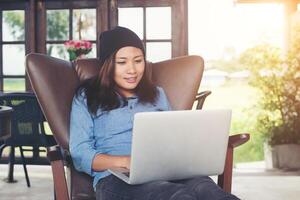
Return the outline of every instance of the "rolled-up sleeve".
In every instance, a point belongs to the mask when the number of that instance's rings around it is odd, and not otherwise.
[[[95,148],[94,129],[94,122],[92,117],[88,110],[85,98],[80,95],[77,98],[76,95],[73,99],[71,112],[70,119],[70,150],[74,165],[77,170],[84,172],[92,176],[92,163],[95,156],[97,152]]]

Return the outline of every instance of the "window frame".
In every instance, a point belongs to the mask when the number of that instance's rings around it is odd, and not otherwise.
[[[28,35],[30,35],[26,33],[29,28],[30,24],[29,23],[25,23],[25,36],[24,41],[3,41],[3,23],[2,25],[3,19],[3,11],[10,11],[19,10],[24,11],[24,22],[27,21],[28,15],[29,6],[29,2],[27,1],[21,0],[23,1],[14,1],[10,2],[6,1],[0,2],[0,91],[4,91],[4,79],[16,79],[14,78],[20,79],[24,79],[25,81],[25,92],[28,84],[29,86],[29,82],[26,73],[26,71],[24,75],[4,75],[3,72],[3,46],[6,45],[10,45],[19,44],[24,45],[25,50],[25,54],[24,56],[30,52],[30,50],[28,47]]]
[[[46,27],[45,34],[45,43],[46,53],[44,54],[47,54],[47,45],[52,45],[63,44],[67,41],[70,40],[74,40],[73,33],[73,16],[74,10],[79,9],[95,9],[95,10],[97,9],[92,7],[74,8],[56,8],[52,9],[50,5],[50,8],[46,8],[45,13],[46,11],[45,15],[47,15],[47,11],[52,10],[67,10],[69,13],[69,17],[68,24],[69,30],[68,38],[65,40],[48,40],[47,37],[47,26],[44,27]],[[97,47],[97,38],[98,34],[96,32],[96,38],[93,40],[89,40],[94,46],[94,43]],[[47,21],[44,23],[47,24]],[[97,27],[97,22],[96,25]],[[97,11],[96,12],[97,14]]]
[[[47,43],[46,16],[47,9],[80,9],[91,8],[96,9],[96,35],[97,37],[95,42],[98,47],[100,33],[118,25],[118,7],[144,7],[143,10],[147,7],[171,7],[171,33],[172,57],[183,56],[188,54],[188,41],[187,0],[153,0],[149,1],[139,0],[74,0],[70,1],[54,0],[49,1],[45,0],[4,0],[0,2],[0,21],[1,19],[0,28],[0,92],[3,91],[3,86],[4,78],[25,78],[25,91],[32,91],[29,79],[27,74],[18,76],[9,75],[3,76],[3,61],[2,20],[3,16],[1,11],[6,10],[24,10],[25,14],[25,54],[34,53],[40,53],[45,54],[47,53],[46,48]],[[99,48],[97,48],[97,58],[99,55]],[[156,40],[148,40],[150,42]]]
[[[119,1],[117,8],[129,8],[142,7],[144,16],[143,19],[143,40],[145,47],[147,42],[171,42],[172,51],[171,56],[172,58],[182,56],[188,55],[188,10],[187,12],[188,6],[188,0],[153,0],[149,1],[137,0],[129,0],[125,1]],[[171,39],[146,39],[146,7],[171,7]]]
[[[108,23],[108,13],[107,6],[110,0],[87,0],[65,1],[50,1],[38,0],[38,8],[37,13],[38,17],[37,24],[38,29],[37,32],[42,33],[37,36],[37,52],[47,54],[47,44],[61,44],[65,40],[59,41],[58,40],[52,41],[47,41],[47,26],[46,28],[47,19],[46,21],[47,10],[61,10],[65,9],[69,10],[69,40],[73,38],[72,15],[74,9],[96,9],[96,40],[92,40],[93,44],[98,44],[99,40],[98,35],[103,31],[109,29]],[[99,56],[99,51],[97,47],[97,56]]]

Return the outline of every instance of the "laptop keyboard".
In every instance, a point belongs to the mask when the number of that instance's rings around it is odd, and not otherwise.
[[[130,176],[130,172],[123,172],[124,175],[128,177]]]

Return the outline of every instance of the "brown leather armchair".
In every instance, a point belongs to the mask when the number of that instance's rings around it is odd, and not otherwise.
[[[29,54],[26,58],[26,69],[33,88],[36,94],[42,109],[53,133],[60,147],[52,147],[48,149],[48,156],[51,162],[54,182],[55,193],[57,200],[74,199],[94,199],[94,192],[92,186],[92,180],[89,176],[74,169],[71,159],[68,153],[69,131],[69,117],[72,99],[76,88],[80,82],[96,74],[99,69],[99,60],[95,59],[83,59],[73,63],[48,56],[40,54]],[[149,63],[151,69],[149,75],[156,84],[163,87],[173,109],[178,110],[182,110],[191,109],[196,97],[203,73],[204,63],[202,58],[198,56],[187,56],[156,63]],[[249,138],[249,134],[239,134],[239,135],[230,136],[224,173],[218,177],[218,184],[226,191],[231,192],[233,148],[246,142]],[[67,165],[67,182],[66,180],[63,165]],[[202,103],[199,108],[204,104]]]

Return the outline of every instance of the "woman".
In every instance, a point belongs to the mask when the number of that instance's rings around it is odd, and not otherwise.
[[[224,192],[208,177],[197,177],[190,179],[175,181],[158,181],[137,185],[129,185],[121,180],[110,174],[106,169],[118,167],[130,168],[130,159],[133,119],[134,113],[141,112],[164,110],[170,110],[168,100],[162,88],[157,87],[148,79],[144,48],[142,42],[136,34],[127,28],[121,27],[116,27],[115,29],[103,32],[100,36],[100,59],[102,66],[97,76],[84,82],[78,89],[72,104],[70,127],[70,149],[74,164],[77,170],[82,171],[94,177],[93,185],[96,192],[96,199],[107,200],[132,199],[152,199],[161,199],[165,200],[170,199],[190,200],[203,199],[239,199],[234,196]]]

